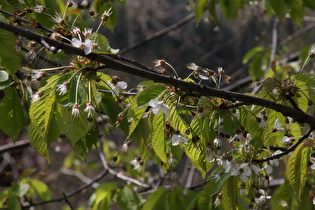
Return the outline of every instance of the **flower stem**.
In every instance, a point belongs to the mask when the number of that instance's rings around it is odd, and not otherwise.
[[[80,79],[82,75],[82,71],[78,77],[78,78],[76,86],[75,100],[75,104],[78,104],[78,94],[79,90],[78,92],[79,87]]]

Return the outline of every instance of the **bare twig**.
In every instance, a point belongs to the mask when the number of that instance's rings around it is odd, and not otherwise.
[[[309,131],[303,136],[299,139],[297,143],[292,146],[285,151],[276,155],[271,156],[266,158],[260,159],[255,159],[251,161],[257,163],[269,161],[271,160],[278,159],[291,152],[309,136],[313,130],[314,129],[309,129]]]
[[[180,27],[190,21],[196,16],[193,13],[184,18],[180,21],[179,22],[172,25],[164,29],[159,31],[152,35],[147,37],[143,40],[136,43],[135,44],[120,51],[120,54],[124,54],[144,44],[165,34],[169,33],[169,32],[174,30]]]
[[[64,167],[62,167],[61,170],[61,172],[68,175],[77,177],[79,179],[86,184],[90,183],[94,180],[91,180],[91,179],[87,177],[79,171],[76,171],[68,169]],[[98,183],[94,182],[92,186],[93,188],[97,188],[99,185]]]
[[[11,143],[1,146],[0,147],[0,154],[4,153],[5,152],[13,150],[22,148],[30,146],[30,143],[28,139],[27,140],[23,140],[15,142],[16,143]]]
[[[101,159],[101,161],[105,170],[106,170],[111,174],[124,181],[128,183],[133,183],[141,187],[146,188],[151,188],[151,186],[142,182],[139,181],[133,178],[129,177],[125,175],[121,172],[117,172],[111,168],[110,167],[107,162],[105,156],[103,152],[103,144],[101,139],[98,141],[100,142],[99,151],[99,155]]]
[[[28,205],[22,207],[26,209],[34,206],[38,206],[47,204],[56,202],[60,202],[71,197],[75,195],[92,186],[92,185],[100,180],[108,174],[108,171],[105,170],[89,183],[80,187],[77,189],[69,193],[64,193],[64,196],[57,198],[46,201],[44,201],[36,203],[32,203]]]

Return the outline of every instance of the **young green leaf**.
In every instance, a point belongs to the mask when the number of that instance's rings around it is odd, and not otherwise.
[[[5,95],[0,106],[0,130],[9,136],[15,141],[23,128],[24,122],[25,120],[23,111],[22,106],[20,103],[20,100],[18,95],[15,89],[11,87],[9,87],[3,90]]]
[[[167,163],[166,150],[165,151],[166,146],[165,137],[165,118],[164,113],[159,113],[161,114],[155,115],[153,116],[152,125],[151,123],[152,129],[152,133],[151,140],[153,149],[156,154],[161,160],[162,162]]]
[[[146,209],[154,210],[169,209],[169,205],[167,197],[168,197],[169,192],[167,189],[163,188],[159,188],[156,190],[151,194],[149,196],[144,204],[142,208],[142,210],[148,210]]]
[[[222,208],[225,209],[236,209],[238,208],[237,193],[237,177],[233,176],[232,176],[223,184],[222,189]]]

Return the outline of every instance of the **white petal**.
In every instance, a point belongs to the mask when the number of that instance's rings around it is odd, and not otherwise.
[[[209,78],[208,77],[201,74],[199,74],[199,78],[203,80],[209,80]]]
[[[155,115],[157,115],[162,111],[159,107],[157,108],[153,108],[152,111]]]
[[[72,45],[75,47],[80,48],[82,44],[83,43],[79,40],[75,38],[74,37],[71,41]]]
[[[87,39],[86,38],[84,45],[85,45],[84,50],[85,54],[87,55],[91,53],[92,51],[93,44],[91,40]]]
[[[152,99],[151,101],[150,99],[149,106],[150,106],[154,108],[160,105],[161,103],[161,101],[159,101],[156,99]]]
[[[163,111],[165,115],[169,115],[170,111],[169,106],[165,104],[163,104]]]
[[[119,81],[117,84],[117,86],[121,88],[122,89],[126,89],[127,87],[127,83],[123,81]]]

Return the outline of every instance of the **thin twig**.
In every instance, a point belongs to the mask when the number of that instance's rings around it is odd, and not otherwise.
[[[105,170],[99,175],[91,182],[88,184],[84,185],[73,191],[69,193],[64,193],[64,196],[57,198],[52,199],[47,201],[44,201],[36,203],[32,203],[28,205],[24,206],[23,205],[23,209],[25,209],[29,208],[33,206],[38,206],[47,204],[57,202],[59,202],[69,198],[75,195],[92,186],[92,185],[100,180],[108,174],[108,171]]]
[[[269,161],[271,160],[278,159],[291,152],[309,136],[313,130],[314,129],[309,129],[309,131],[303,136],[299,139],[297,143],[292,146],[285,151],[276,155],[271,156],[266,158],[260,159],[255,159],[251,161],[257,163]]]
[[[104,168],[106,170],[111,174],[120,179],[128,183],[133,183],[141,187],[146,188],[153,188],[150,185],[146,184],[135,179],[127,176],[125,175],[121,172],[117,172],[110,167],[106,160],[103,150],[103,144],[101,139],[99,139],[100,144],[99,147],[99,155]]]
[[[28,139],[26,140],[16,141],[15,143],[11,143],[1,146],[0,147],[0,154],[4,153],[5,152],[13,150],[22,148],[30,146],[30,143]]]
[[[119,54],[124,54],[146,43],[153,40],[178,28],[192,20],[195,16],[193,13],[184,18],[180,21],[179,22],[172,25],[164,29],[159,31],[152,35],[147,37],[141,41],[138,42],[133,45],[122,50],[121,50]]]
[[[74,209],[72,205],[66,196],[65,192],[64,194],[63,192],[64,199],[66,203],[67,203],[71,210],[75,210]]]

